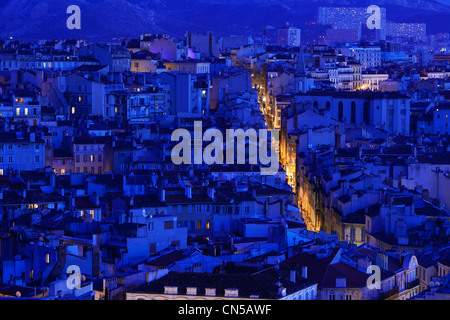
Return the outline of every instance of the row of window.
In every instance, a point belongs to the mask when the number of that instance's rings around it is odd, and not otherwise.
[[[238,206],[215,206],[213,210],[213,213],[218,214],[239,214],[240,212],[240,207]],[[200,213],[205,212],[209,213],[210,211],[210,205],[195,205],[194,209],[196,213]],[[177,214],[181,214],[182,212],[182,206],[178,204],[176,212]],[[244,213],[249,213],[250,211],[250,207],[245,205],[244,209]]]
[[[0,144],[0,150],[13,150],[13,145],[6,145]],[[35,144],[34,147],[35,150],[40,150],[40,144]],[[21,145],[19,144],[15,145],[20,148]]]
[[[75,145],[75,150],[78,151],[88,151],[88,148],[91,151],[97,150],[101,151],[102,150],[102,146],[100,145]]]
[[[28,116],[29,114],[29,108],[16,108],[16,116]],[[31,108],[31,110],[30,114],[34,115],[38,115],[37,110],[37,108]]]
[[[68,160],[63,159],[59,160],[53,160],[53,164],[55,165],[59,164],[63,165],[67,164],[72,165],[72,160]]]
[[[12,156],[8,156],[6,157],[0,156],[0,164],[5,163],[13,163],[14,161],[14,157]],[[36,155],[34,158],[34,162],[37,163],[41,162],[40,161],[40,156]]]
[[[194,230],[194,229],[198,230],[205,229],[210,229],[210,221],[208,220],[207,219],[203,225],[203,220],[192,220],[190,221],[182,221],[178,222],[178,227],[185,227],[189,229],[190,230]]]
[[[335,294],[329,294],[329,300],[337,300],[337,295]],[[352,294],[346,294],[345,296],[345,300],[352,300]],[[340,299],[343,300],[344,296],[345,295],[340,295]]]
[[[102,162],[102,154],[97,154],[97,161],[96,160],[96,155],[94,154],[90,154],[92,155],[83,155],[82,157],[83,161],[82,162]],[[80,155],[76,155],[75,160],[76,158],[76,163],[77,163],[81,162],[81,156]],[[63,161],[65,160],[60,160]]]
[[[97,172],[95,172],[95,167],[90,167],[90,170],[88,170],[88,167],[83,167],[83,173],[96,174],[94,173],[101,174],[103,173],[103,168],[104,167],[100,166],[97,168]],[[76,167],[75,171],[76,173],[80,173],[81,172],[81,168],[80,167]]]

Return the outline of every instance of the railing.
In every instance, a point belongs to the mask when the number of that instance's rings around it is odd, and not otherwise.
[[[386,300],[390,298],[396,296],[394,295],[398,295],[399,291],[399,287],[397,286],[392,289],[386,292],[382,293],[380,293],[379,299],[382,300]]]
[[[411,289],[415,287],[420,285],[420,280],[418,279],[416,279],[411,282],[406,284],[406,288],[409,289]]]

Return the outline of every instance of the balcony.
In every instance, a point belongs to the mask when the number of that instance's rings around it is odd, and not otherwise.
[[[382,300],[391,300],[396,298],[396,297],[399,293],[399,287],[397,286],[392,289],[386,292],[382,293],[380,293],[379,299]]]
[[[406,289],[411,289],[420,285],[420,280],[418,279],[416,279],[411,282],[406,284]]]

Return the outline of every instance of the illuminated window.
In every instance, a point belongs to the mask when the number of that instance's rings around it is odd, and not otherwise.
[[[186,294],[189,295],[197,295],[197,288],[195,287],[187,287],[186,290]]]
[[[25,110],[25,114],[27,117],[28,113],[28,108],[23,109]]]
[[[78,102],[82,102],[82,96],[79,96],[78,98]]]
[[[94,210],[90,210],[90,214],[93,219],[94,216]]]
[[[201,229],[202,228],[202,224],[201,220],[198,220],[197,223],[197,229]]]
[[[49,254],[46,254],[46,258],[45,261],[46,259],[46,264],[49,264],[50,263]]]
[[[210,221],[208,220],[207,219],[205,228],[208,229],[210,228]]]
[[[71,109],[71,113],[74,114],[75,114],[75,107],[72,107]]]
[[[16,115],[19,116],[20,114],[20,108],[16,108]]]
[[[238,297],[238,289],[225,289],[225,297]]]
[[[164,293],[167,294],[178,294],[178,287],[174,286],[165,286],[164,289]]]
[[[205,295],[208,296],[215,296],[216,294],[216,289],[214,288],[205,288]]]
[[[91,154],[90,157],[90,162],[94,162],[94,155]]]

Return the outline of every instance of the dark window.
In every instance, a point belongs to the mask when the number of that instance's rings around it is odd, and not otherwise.
[[[353,101],[351,104],[351,123],[356,123],[356,103]]]
[[[369,102],[365,101],[363,107],[363,122],[366,124],[370,124],[370,107]]]
[[[173,229],[174,227],[174,222],[172,221],[165,221],[164,224],[164,229]]]

